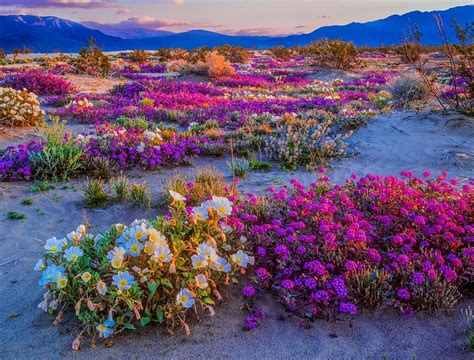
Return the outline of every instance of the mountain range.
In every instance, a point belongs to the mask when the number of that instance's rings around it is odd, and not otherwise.
[[[450,25],[455,20],[462,25],[474,23],[474,5],[453,7],[449,10],[424,12],[415,11],[400,15],[393,15],[383,19],[362,23],[355,22],[345,25],[324,26],[310,33],[280,37],[258,36],[234,36],[203,30],[195,30],[179,33],[136,27],[126,27],[88,22],[83,24],[51,16],[13,15],[0,16],[0,47],[9,53],[16,49],[28,48],[35,52],[76,52],[85,45],[88,39],[94,37],[98,45],[102,46],[105,51],[140,49],[152,50],[165,47],[178,47],[189,49],[199,46],[207,46],[211,47],[226,44],[264,49],[277,45],[289,46],[304,45],[322,38],[338,38],[348,41],[352,41],[359,46],[399,45],[413,26],[418,25],[423,35],[422,43],[428,45],[438,45],[441,39],[433,16],[439,14],[442,18],[449,38],[454,40],[454,32]]]

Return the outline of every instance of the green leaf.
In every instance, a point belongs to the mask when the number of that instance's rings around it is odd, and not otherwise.
[[[151,321],[151,318],[149,317],[141,317],[140,322],[141,326],[145,326],[147,324]]]
[[[136,329],[134,325],[130,323],[125,323],[123,324],[124,328],[126,328],[130,330],[134,330]]]
[[[164,316],[163,311],[159,311],[157,314],[157,319],[160,324],[163,323],[164,319]]]
[[[173,287],[173,286],[169,279],[165,278],[163,278],[162,280],[161,278],[161,283],[165,286],[172,289]]]
[[[210,298],[207,297],[203,299],[203,302],[209,305],[213,305],[216,303]]]
[[[155,283],[148,282],[147,285],[148,288],[150,292],[150,295],[153,296],[155,295],[158,285]]]

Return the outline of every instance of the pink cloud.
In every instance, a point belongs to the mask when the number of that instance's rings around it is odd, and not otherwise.
[[[145,16],[139,17],[131,17],[115,25],[126,28],[129,27],[141,27],[151,29],[156,29],[166,27],[170,27],[189,26],[193,24],[185,21],[168,19],[158,19],[151,17]]]
[[[52,8],[80,8],[84,9],[101,8],[108,8],[116,6],[109,1],[102,0],[2,0],[0,6],[13,6],[27,8],[31,9]]]

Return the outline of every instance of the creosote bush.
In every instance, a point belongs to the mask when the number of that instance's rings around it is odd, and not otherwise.
[[[358,50],[352,42],[345,42],[338,39],[337,40],[323,39],[312,43],[303,48],[304,53],[314,59],[316,65],[326,68],[345,70],[350,69],[356,66],[358,62],[357,59]]]
[[[79,57],[73,58],[71,63],[76,69],[78,71],[85,74],[95,76],[102,76],[104,77],[108,75],[110,70],[111,66],[110,62],[106,54],[104,54],[101,48],[96,45],[94,40],[92,39],[88,42],[88,46],[83,48],[79,52]]]

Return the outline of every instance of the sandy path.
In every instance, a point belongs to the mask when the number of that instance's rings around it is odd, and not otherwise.
[[[75,181],[66,189],[61,189],[62,185],[49,192],[32,194],[28,192],[29,183],[0,183],[0,359],[19,359],[35,357],[39,359],[62,358],[206,358],[249,358],[376,359],[385,357],[389,359],[459,359],[470,358],[463,350],[464,337],[460,309],[474,304],[473,299],[466,299],[457,306],[452,316],[442,315],[436,318],[422,314],[408,320],[392,312],[360,314],[355,321],[332,323],[318,320],[310,330],[300,330],[297,319],[278,320],[285,312],[272,298],[264,299],[266,318],[259,329],[245,333],[241,329],[244,316],[240,311],[239,288],[230,289],[224,293],[227,302],[217,308],[217,315],[212,318],[205,316],[202,321],[192,327],[192,336],[186,337],[180,332],[173,337],[165,335],[162,330],[153,326],[115,339],[113,347],[107,348],[100,344],[95,350],[85,345],[81,352],[71,352],[70,345],[76,334],[75,321],[68,316],[58,327],[52,325],[52,318],[35,307],[41,298],[42,291],[37,285],[38,275],[31,271],[47,238],[53,236],[63,236],[81,222],[85,214],[96,229],[103,229],[106,225],[117,222],[127,223],[146,214],[127,205],[115,205],[106,209],[86,210],[82,207],[80,190],[70,187],[75,184],[80,189],[80,181]],[[330,175],[339,182],[352,173],[364,173],[395,174],[404,169],[420,172],[427,169],[436,174],[446,169],[451,175],[461,178],[474,178],[472,139],[474,134],[473,120],[457,115],[427,114],[395,114],[372,120],[368,127],[358,130],[350,140],[352,149],[360,152],[357,156],[336,161]],[[170,176],[177,172],[192,173],[197,168],[213,164],[227,175],[226,159],[196,159],[193,167],[139,174],[152,188],[155,199]],[[241,183],[241,192],[264,188],[295,177],[307,183],[314,177],[309,172],[299,171],[291,174],[273,171],[261,174],[254,173]],[[6,220],[6,211],[16,211],[27,214],[24,222]],[[33,206],[21,205],[21,199],[28,196],[33,198]],[[151,210],[148,215],[153,215],[157,210]]]

